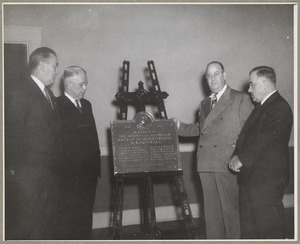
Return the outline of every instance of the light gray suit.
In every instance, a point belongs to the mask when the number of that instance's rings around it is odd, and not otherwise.
[[[194,124],[189,124],[181,123],[178,133],[181,136],[199,136],[197,156],[197,170],[199,173],[202,185],[204,200],[204,205],[207,239],[229,239],[240,238],[239,207],[238,185],[236,175],[228,171],[228,165],[235,147],[238,136],[253,107],[248,95],[242,92],[236,91],[227,86],[227,88],[216,104],[213,110],[210,109],[211,100],[208,96],[200,103],[199,112],[199,121]]]

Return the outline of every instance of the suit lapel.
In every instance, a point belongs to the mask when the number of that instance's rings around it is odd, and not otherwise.
[[[69,98],[64,95],[63,94],[64,103],[66,107],[66,110],[69,111],[73,111],[75,115],[79,118],[80,118],[84,115],[85,107],[83,100],[83,99],[81,100],[82,112],[82,114],[79,110],[73,103]]]
[[[203,101],[203,106],[202,104],[203,108],[202,106],[203,109],[204,117],[206,119],[209,114],[211,110],[211,100],[209,97]]]
[[[56,112],[52,109],[51,105],[47,99],[44,94],[39,87],[35,82],[35,81],[30,78],[29,81],[29,85],[30,83],[31,88],[29,88],[29,89],[33,95],[34,97],[38,97],[41,101],[41,102],[45,108],[52,112]],[[54,98],[53,101],[54,103]]]
[[[29,81],[29,85],[30,83],[31,88],[28,89],[33,93],[37,95],[34,96],[40,97],[40,99],[48,103],[47,99],[41,90],[35,82],[35,81],[30,78]]]
[[[64,95],[63,96],[63,100],[66,107],[66,110],[70,110],[73,111],[71,110],[77,111],[78,109],[76,107],[69,98]]]
[[[86,114],[85,113],[87,110],[86,104],[84,98],[81,99],[81,104],[82,114]]]
[[[247,131],[257,118],[259,118],[263,111],[264,111],[263,106],[259,105],[256,105],[256,106],[252,111],[247,120],[244,126],[243,127],[242,132],[246,133],[245,132]]]
[[[279,94],[280,93],[276,92],[270,96],[264,103],[263,105],[256,105],[255,109],[252,112],[246,122],[242,130],[243,133],[246,133],[253,124],[255,124],[255,121],[259,119],[260,117],[265,111],[268,105],[278,98]]]
[[[206,118],[204,123],[203,128],[204,129],[209,125],[210,125],[212,121],[220,115],[232,102],[230,99],[230,96],[231,88],[229,87],[228,86],[224,93],[211,111]],[[210,101],[208,107],[206,104],[206,108],[207,106],[210,110]],[[208,99],[209,101],[211,100],[209,99]]]

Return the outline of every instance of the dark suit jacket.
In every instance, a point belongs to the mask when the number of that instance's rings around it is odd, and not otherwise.
[[[60,230],[60,239],[78,239],[81,240],[91,238],[93,208],[94,204],[98,176],[100,176],[100,152],[97,132],[91,104],[88,100],[81,98],[82,114],[65,95],[61,95],[57,100],[62,128],[63,144],[66,155],[66,159],[64,163],[64,177],[62,187],[64,191],[64,198],[61,205],[61,221],[63,226]]]
[[[288,144],[293,121],[293,115],[290,107],[283,97],[277,92],[276,92],[267,99],[263,105],[255,109],[249,117],[242,130],[238,140],[235,154],[238,156],[243,166],[239,174],[239,180],[240,184],[259,184],[263,183],[268,184],[283,184],[286,186],[288,183],[289,170],[288,149]]]
[[[181,136],[199,136],[197,155],[197,168],[198,172],[228,172],[228,163],[235,149],[237,139],[242,128],[252,109],[252,105],[249,96],[242,92],[232,89],[228,86],[227,88],[211,112],[210,109],[211,99],[208,97],[203,100],[200,104],[199,111],[199,122],[195,124],[189,124],[181,123],[178,133]]]
[[[100,176],[100,153],[98,137],[94,117],[92,111],[92,107],[90,102],[85,99],[81,99],[81,102],[83,113],[82,115],[80,112],[70,100],[64,95],[57,98],[57,102],[59,113],[60,118],[62,125],[63,135],[62,133],[65,153],[67,154],[67,161],[72,162],[72,166],[70,165],[68,166],[68,170],[79,170],[79,167],[88,167],[95,172]],[[73,165],[76,161],[77,165]]]
[[[14,168],[16,164],[22,163],[20,160],[24,160],[24,154],[29,152],[53,155],[62,151],[60,136],[60,126],[58,117],[41,90],[31,78],[25,82],[16,87],[12,94],[12,97],[9,103],[5,105],[5,132],[7,160],[6,168]],[[54,107],[56,107],[55,100],[52,93],[50,91]],[[19,160],[9,160],[13,158]]]
[[[43,93],[34,81],[30,78],[16,87],[15,87],[7,104],[5,104],[5,147],[6,191],[7,214],[6,218],[8,238],[33,239],[48,239],[53,237],[48,235],[50,228],[48,224],[55,219],[55,211],[54,207],[56,199],[58,176],[62,151],[60,136],[60,125],[58,117]],[[15,170],[15,175],[11,174],[9,170]],[[14,222],[12,226],[9,226],[10,220]],[[53,93],[51,93],[52,100],[54,101]]]

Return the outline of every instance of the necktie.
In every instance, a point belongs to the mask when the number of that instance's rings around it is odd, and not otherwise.
[[[80,105],[78,100],[74,100],[76,101],[76,106],[78,110],[82,113],[82,109]]]
[[[211,110],[212,110],[217,102],[217,93],[214,93],[212,97],[211,98]]]
[[[46,86],[44,89],[45,95],[53,110],[54,110],[54,108],[51,98],[49,91],[49,90]]]

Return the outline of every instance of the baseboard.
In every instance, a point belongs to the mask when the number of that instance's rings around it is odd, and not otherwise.
[[[164,222],[178,220],[182,219],[181,211],[180,207],[170,206],[165,206],[161,207],[155,207],[156,219],[157,222]],[[93,229],[112,227],[113,212],[101,212],[99,213],[93,213]],[[141,224],[141,209],[133,209],[131,210],[123,210],[123,219],[122,224],[123,226],[132,225],[136,225]],[[294,194],[288,194],[284,196],[283,201],[284,207],[287,208],[294,207]],[[200,207],[199,203],[190,204],[191,209],[193,218],[200,218]]]

